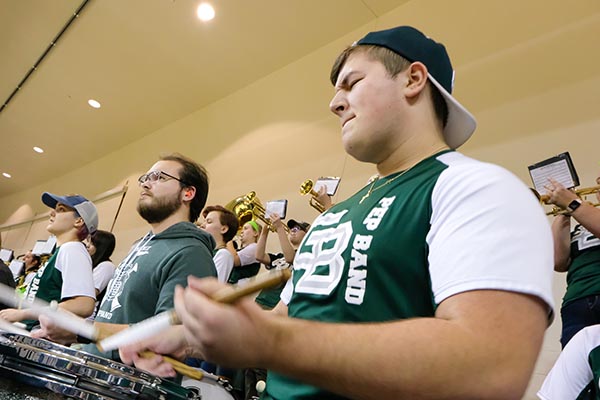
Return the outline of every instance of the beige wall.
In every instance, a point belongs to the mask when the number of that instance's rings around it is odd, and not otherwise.
[[[427,10],[434,1],[410,2],[396,10],[237,92],[100,159],[93,161],[77,170],[25,191],[0,199],[0,223],[14,223],[46,211],[39,198],[42,191],[61,193],[79,192],[91,197],[129,181],[130,187],[114,231],[118,240],[115,260],[121,260],[130,244],[149,228],[135,213],[137,189],[136,178],[154,162],[159,154],[178,151],[204,164],[210,172],[211,182],[208,204],[224,203],[251,190],[255,190],[262,201],[286,197],[289,201],[288,216],[311,221],[317,212],[308,206],[308,199],[299,195],[299,185],[303,180],[324,175],[337,175],[343,177],[337,199],[343,199],[362,186],[374,172],[373,166],[360,164],[346,155],[340,145],[338,120],[327,110],[332,91],[328,79],[329,66],[340,49],[373,28],[390,26],[399,23],[413,23],[428,31],[436,31],[436,21]],[[526,165],[568,150],[574,159],[583,186],[591,186],[600,170],[598,152],[600,124],[597,97],[600,80],[594,75],[584,82],[561,80],[551,87],[542,88],[536,98],[521,98],[512,91],[497,101],[478,100],[467,96],[470,92],[461,92],[459,79],[457,94],[476,115],[480,123],[473,140],[461,150],[468,155],[502,165],[514,173],[530,186]],[[509,71],[518,83],[519,74],[538,55],[526,48],[513,48],[483,57],[480,61],[461,59],[458,49],[457,73],[465,73],[464,86],[483,93],[485,89],[475,84],[497,86],[497,75],[490,73],[482,80],[478,80],[490,57],[506,57],[522,65]],[[558,316],[550,328],[527,398],[531,398],[559,351],[558,340],[561,320]],[[564,290],[564,276],[557,274],[555,281],[556,312]],[[510,14],[504,10],[495,23],[499,26],[510,26]],[[585,14],[582,4],[590,6],[591,2],[576,2],[575,11],[564,10],[561,16],[568,17],[568,12]],[[546,120],[558,113],[566,116],[554,125],[549,125]],[[485,2],[462,2],[449,2],[464,8]],[[492,9],[488,15],[481,17],[477,24],[484,24],[498,10]],[[513,12],[530,12],[534,19],[538,11],[517,9]],[[442,10],[451,18],[456,9]],[[537,42],[553,39],[544,36]],[[77,150],[74,144],[67,152]],[[599,21],[596,13],[591,21]],[[469,28],[459,27],[463,31],[468,32]]]

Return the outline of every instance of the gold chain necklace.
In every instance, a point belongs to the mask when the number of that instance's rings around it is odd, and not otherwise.
[[[405,174],[413,168],[419,162],[417,162],[407,169],[400,173],[398,175],[391,179],[385,182],[379,186],[375,188],[374,189],[375,184],[379,181],[380,177],[379,176],[375,179],[374,180],[366,194],[360,199],[359,204],[360,204],[371,195],[371,193],[388,185]]]

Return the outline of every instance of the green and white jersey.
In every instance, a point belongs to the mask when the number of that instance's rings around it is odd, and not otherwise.
[[[82,296],[95,298],[95,290],[93,278],[91,258],[84,244],[80,242],[68,242],[61,245],[44,265],[40,267],[27,288],[25,295],[26,301],[33,302],[35,298],[48,302],[55,301],[60,302],[75,297]],[[38,323],[34,320],[26,320],[26,324],[30,329]]]
[[[540,297],[552,308],[552,277],[553,265],[552,238],[548,223],[541,208],[529,190],[514,176],[500,167],[471,159],[455,151],[445,151],[426,159],[404,173],[393,174],[368,185],[347,200],[336,205],[315,220],[297,252],[294,262],[293,290],[285,290],[281,299],[288,305],[289,317],[330,322],[382,322],[409,318],[434,316],[436,308],[444,299],[461,292],[482,289],[496,289],[525,293]],[[283,399],[336,399],[341,397],[271,372],[267,381],[266,398]],[[291,298],[284,297],[291,292]]]
[[[600,400],[600,325],[594,325],[585,328],[578,332],[569,342],[562,351],[553,367],[547,376],[537,394],[540,399],[545,400]]]
[[[578,223],[571,233],[571,238],[570,255],[571,261],[567,275],[567,289],[563,299],[563,307],[572,301],[589,296],[600,294],[600,239],[597,238],[583,226]]]
[[[95,298],[95,291],[92,272],[92,262],[88,252],[84,244],[80,242],[68,242],[61,245],[52,256],[37,272],[31,283],[28,287],[25,297],[27,301],[32,301],[37,298],[45,301],[50,302],[55,300],[59,302],[65,299],[79,296],[83,296]]]

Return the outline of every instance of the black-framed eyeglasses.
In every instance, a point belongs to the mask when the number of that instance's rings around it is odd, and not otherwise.
[[[162,182],[166,181],[170,179],[174,179],[180,182],[185,185],[189,185],[182,180],[163,171],[158,170],[147,173],[143,175],[138,178],[138,183],[140,186],[147,182],[155,182],[159,181]]]

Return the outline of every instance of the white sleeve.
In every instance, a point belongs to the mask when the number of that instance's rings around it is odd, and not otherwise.
[[[576,399],[594,378],[588,360],[589,353],[594,349],[600,345],[600,325],[595,325],[583,329],[576,334],[569,342],[559,356],[553,367],[546,377],[540,389],[537,394],[540,399],[545,400],[565,400]]]
[[[63,282],[61,292],[61,299],[65,299],[78,296],[90,297],[95,299],[95,291],[92,270],[92,264],[91,259],[84,245],[80,242],[68,242],[60,246],[55,266],[61,273]]]
[[[221,249],[214,255],[213,260],[217,271],[218,281],[226,283],[233,268],[234,264],[234,259],[232,254],[226,249]]]
[[[470,159],[459,153],[448,153],[446,161],[450,166],[440,176],[432,194],[432,207],[431,228],[428,235],[430,275],[436,304],[440,304],[445,299],[460,292],[482,289],[495,289],[524,293],[540,297],[548,304],[551,312],[553,305],[552,285],[553,273],[553,239],[548,221],[531,191],[514,175],[500,167]]]
[[[291,298],[293,294],[293,277],[290,277],[286,283],[280,295],[280,299],[282,303],[288,306],[291,300]],[[293,275],[293,268],[289,270],[291,270]]]
[[[256,243],[252,243],[250,244],[239,251],[238,252],[238,256],[240,259],[240,265],[242,266],[255,263],[257,262],[256,255],[256,249],[257,245]]]
[[[110,280],[113,276],[116,268],[112,262],[108,261],[104,261],[99,264],[93,269],[93,278],[95,289],[101,292],[106,288]]]

